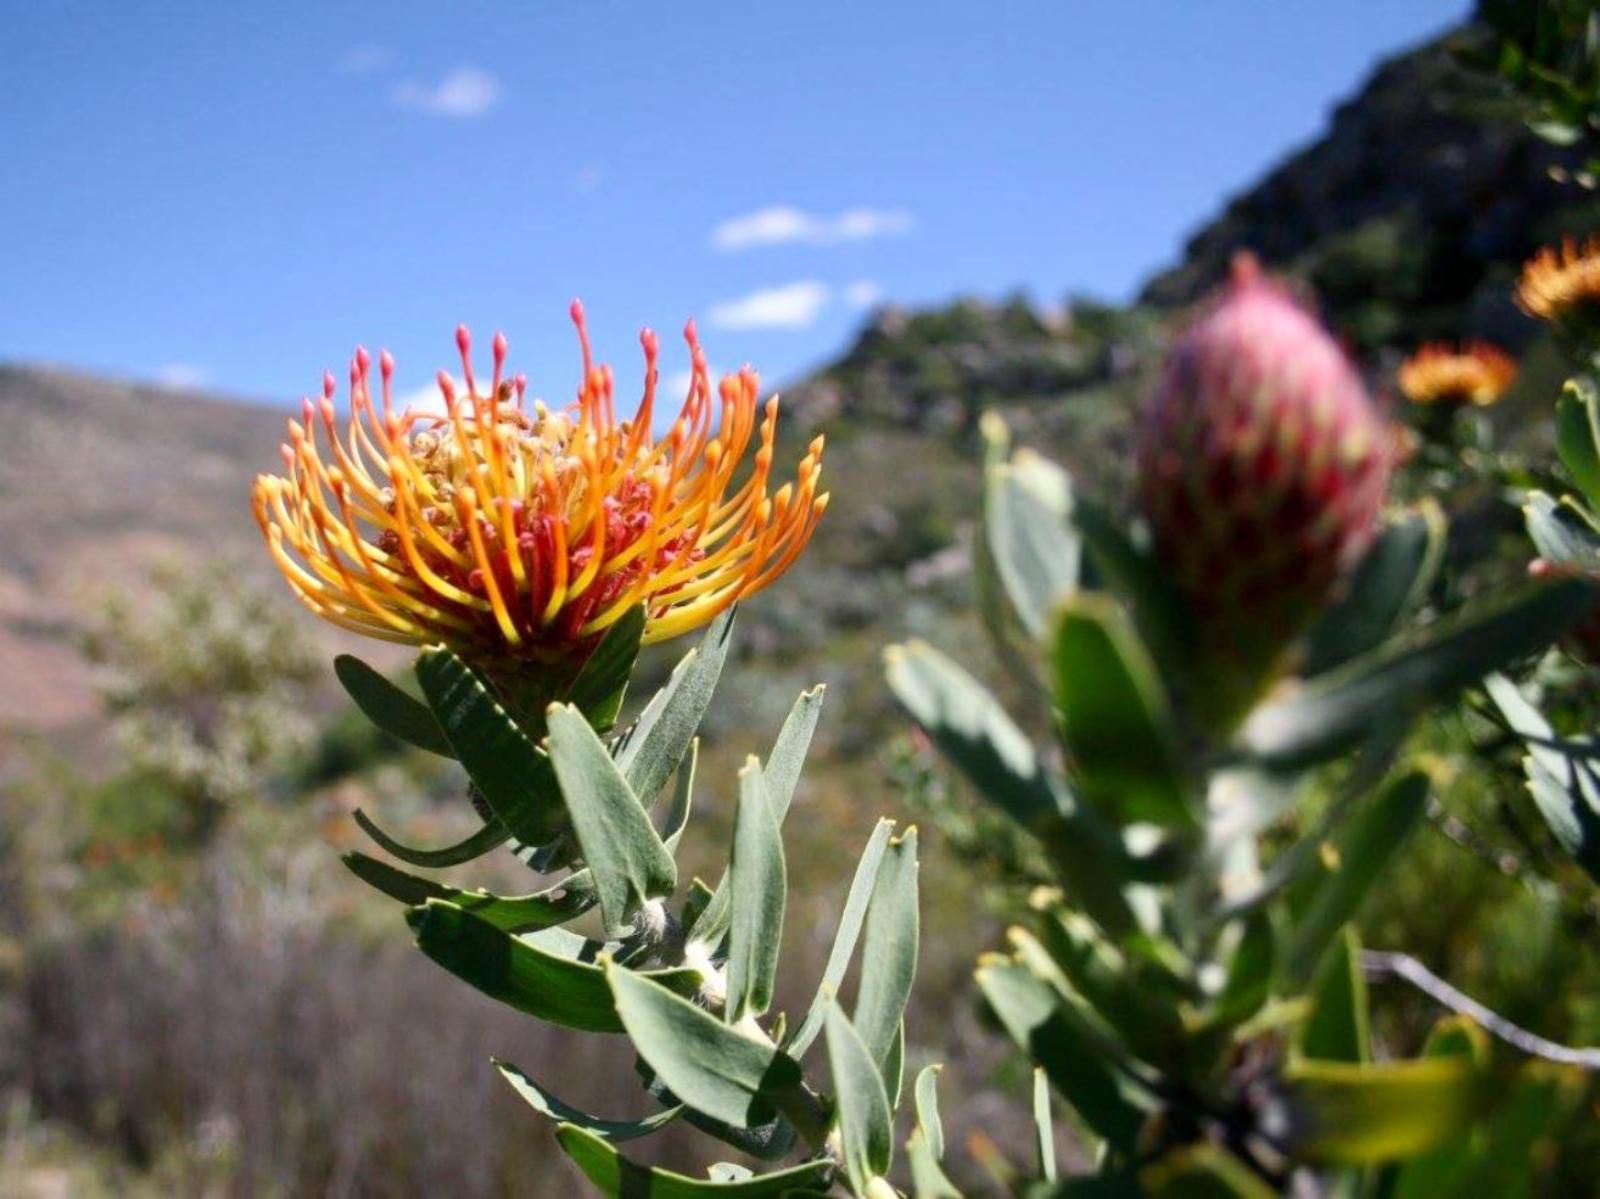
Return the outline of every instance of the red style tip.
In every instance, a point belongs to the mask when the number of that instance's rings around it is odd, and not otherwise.
[[[508,342],[503,332],[497,331],[494,336],[492,344],[493,356],[497,366],[502,365],[508,355]]]
[[[364,346],[357,345],[355,353],[355,360],[361,375],[366,376],[370,370],[371,356]]]
[[[640,332],[640,343],[648,359],[653,362],[659,351],[659,339],[653,330],[647,327]]]
[[[336,382],[332,372],[325,370],[323,381],[323,393],[325,398],[332,398],[336,391]]]
[[[574,298],[569,307],[569,314],[574,323],[581,327],[584,323],[585,317],[584,307],[580,299]]]
[[[386,349],[380,352],[379,360],[382,377],[386,383],[392,380],[394,368],[394,360],[391,353]]]
[[[455,333],[455,339],[459,351],[464,355],[470,352],[471,336],[468,327],[463,324],[458,324]]]

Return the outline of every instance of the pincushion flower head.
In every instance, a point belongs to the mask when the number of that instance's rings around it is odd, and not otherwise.
[[[1158,558],[1195,620],[1195,720],[1212,728],[1227,728],[1288,662],[1287,649],[1331,598],[1344,573],[1369,545],[1385,494],[1392,456],[1390,428],[1340,347],[1284,286],[1263,276],[1252,258],[1240,257],[1222,295],[1179,337],[1167,361],[1163,379],[1143,409],[1137,449],[1138,487]]]
[[[686,330],[693,370],[681,411],[663,436],[652,433],[659,377],[657,337],[647,329],[641,336],[646,365],[642,399],[632,419],[617,419],[611,368],[593,363],[580,304],[571,309],[582,347],[583,377],[574,402],[557,410],[527,399],[525,377],[506,375],[507,340],[497,333],[488,385],[473,374],[468,331],[457,328],[462,377],[437,376],[443,412],[395,411],[392,393],[393,359],[379,354],[379,395],[373,397],[370,354],[358,347],[350,367],[349,415],[340,428],[331,373],[318,401],[306,400],[282,450],[286,473],[256,479],[254,508],[271,552],[292,590],[313,612],[336,625],[377,639],[420,645],[442,642],[495,677],[580,662],[607,629],[637,604],[646,606],[646,642],[689,631],[774,581],[802,552],[829,502],[818,490],[823,438],[812,440],[792,481],[769,493],[778,413],[776,397],[760,407],[757,375],[750,367],[725,378],[714,392],[692,322]]]
[[[1396,376],[1401,395],[1413,403],[1459,409],[1468,405],[1483,407],[1494,404],[1502,397],[1516,377],[1517,369],[1513,360],[1499,348],[1484,342],[1473,342],[1459,348],[1437,342],[1424,345],[1401,365]]]
[[[1516,303],[1529,315],[1548,321],[1565,337],[1579,346],[1594,350],[1600,343],[1600,236],[1592,236],[1582,243],[1567,237],[1559,249],[1546,246],[1525,264],[1515,291]]]

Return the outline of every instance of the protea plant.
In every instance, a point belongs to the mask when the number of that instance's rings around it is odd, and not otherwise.
[[[1320,324],[1280,283],[1263,276],[1253,259],[1241,256],[1222,295],[1178,338],[1161,381],[1143,411],[1138,450],[1140,496],[1160,560],[1186,601],[1197,627],[1196,670],[1189,706],[1195,721],[1211,729],[1227,728],[1289,661],[1287,652],[1370,542],[1385,492],[1391,459],[1388,426],[1347,357]]]

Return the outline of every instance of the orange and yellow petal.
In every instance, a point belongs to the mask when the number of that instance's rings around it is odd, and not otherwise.
[[[1571,237],[1565,239],[1560,248],[1550,247],[1543,248],[1525,264],[1515,290],[1516,303],[1529,315],[1552,322],[1562,322],[1575,317],[1591,318],[1600,307],[1600,236],[1591,236],[1582,243]]]
[[[1446,404],[1487,406],[1497,402],[1514,381],[1517,372],[1516,363],[1503,351],[1488,343],[1474,342],[1458,348],[1444,343],[1430,343],[1422,347],[1401,365],[1397,374],[1399,390],[1410,401],[1421,404]]]

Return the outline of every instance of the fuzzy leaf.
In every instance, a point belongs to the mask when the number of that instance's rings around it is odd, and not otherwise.
[[[927,1146],[935,1161],[942,1161],[945,1153],[945,1139],[938,1107],[938,1077],[943,1067],[931,1064],[918,1073],[913,1090],[917,1125],[923,1132]]]
[[[872,898],[880,867],[894,824],[891,819],[879,819],[858,863],[823,974],[810,1008],[785,1045],[786,1050],[797,1058],[804,1054],[821,1030],[826,1009],[842,983],[847,972]]]
[[[656,693],[616,746],[616,760],[634,793],[649,807],[682,759],[703,718],[720,675],[731,640],[735,609],[731,608],[719,615],[709,626],[699,646],[687,653],[676,665],[667,683]]]
[[[893,1134],[892,1118],[878,1062],[853,1025],[836,1004],[829,1006],[825,1018],[828,1052],[835,1093],[835,1116],[841,1141],[845,1170],[856,1195],[866,1194],[869,1180],[886,1174],[892,1161]]]
[[[729,874],[732,909],[727,966],[726,1020],[735,1024],[749,1015],[763,1014],[771,1004],[781,942],[787,886],[785,860],[777,820],[768,797],[759,761],[751,756],[739,775],[739,790]]]
[[[637,1051],[672,1092],[691,1107],[738,1128],[748,1128],[771,1120],[774,1099],[801,1086],[801,1071],[797,1062],[779,1049],[737,1029],[647,977],[610,963],[604,966],[618,1014]]]
[[[620,711],[639,651],[647,620],[646,605],[640,604],[630,609],[609,628],[582,667],[567,693],[566,701],[577,707],[597,732],[604,733],[612,728]]]
[[[732,1181],[699,1180],[659,1168],[645,1167],[623,1158],[611,1142],[576,1125],[566,1124],[557,1129],[557,1142],[587,1178],[602,1194],[612,1196],[635,1196],[651,1199],[779,1199],[783,1196],[808,1194],[811,1187],[825,1188],[833,1166],[825,1159],[803,1163],[774,1173]]]
[[[353,655],[341,654],[334,659],[335,674],[359,709],[379,729],[409,744],[446,757],[454,757],[451,746],[427,706],[403,690],[368,664]]]
[[[1040,1175],[1045,1181],[1053,1183],[1057,1180],[1057,1170],[1054,1139],[1053,1122],[1051,1115],[1048,1077],[1044,1070],[1036,1067],[1033,1072],[1033,1110],[1035,1141]]]
[[[420,950],[440,965],[490,997],[549,1022],[582,1031],[614,1033],[623,1031],[604,972],[599,966],[575,960],[524,938],[514,937],[448,902],[433,899],[407,913]],[[659,990],[695,994],[702,981],[699,971],[691,969],[671,969],[640,975]]]
[[[481,890],[463,890],[409,874],[359,852],[342,854],[343,864],[369,885],[410,907],[421,906],[431,899],[443,900],[509,933],[527,932],[566,923],[589,909],[596,902],[592,880],[587,870],[574,873],[548,889],[528,895],[504,897]]]
[[[511,835],[497,819],[492,819],[462,841],[440,849],[424,849],[411,846],[397,840],[387,833],[358,808],[354,810],[353,817],[360,828],[390,855],[411,865],[426,868],[443,868],[463,864],[479,858],[508,841]]]
[[[649,815],[596,733],[575,707],[557,704],[548,709],[550,759],[559,780],[572,828],[594,880],[604,927],[608,936],[626,936],[634,906],[671,893],[676,883],[676,865],[650,821]]]
[[[888,1079],[888,1058],[904,1015],[916,972],[919,931],[917,837],[915,827],[910,827],[899,837],[890,841],[880,867],[867,913],[859,986],[853,1024],[876,1064],[885,1074],[886,1085],[898,1092],[898,1078]]]
[[[1574,567],[1589,573],[1600,572],[1600,530],[1591,516],[1587,514],[1568,496],[1558,502],[1545,493],[1535,491],[1530,493],[1523,509],[1528,532],[1541,556],[1552,562]]]
[[[545,844],[563,829],[565,812],[550,762],[499,703],[479,675],[449,649],[435,647],[422,651],[415,669],[427,701],[453,749],[490,810],[517,841],[530,846]]]
[[[681,1105],[667,1108],[637,1120],[605,1120],[586,1114],[566,1103],[547,1090],[516,1066],[505,1061],[493,1060],[496,1068],[517,1093],[533,1108],[553,1121],[577,1126],[612,1143],[627,1141],[651,1134],[674,1121],[683,1111]]]
[[[1069,520],[1073,504],[1071,478],[1056,465],[1029,451],[1019,451],[1010,461],[991,466],[986,473],[983,516],[984,546],[1013,609],[1026,632],[1035,639],[1044,636],[1054,604],[1077,588],[1082,543]]]

